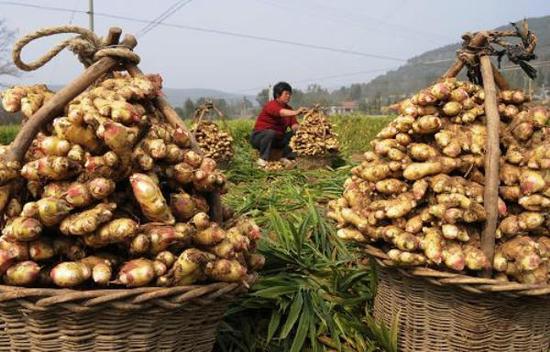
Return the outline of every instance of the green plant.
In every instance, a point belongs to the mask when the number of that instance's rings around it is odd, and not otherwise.
[[[391,116],[371,116],[359,114],[353,114],[355,115],[339,116],[332,116],[331,119],[335,125],[335,130],[339,137],[342,153],[349,158],[355,154],[361,154],[371,148],[370,143],[379,131],[391,121],[395,118]]]
[[[364,308],[371,305],[376,281],[374,271],[357,260],[360,256],[354,249],[343,245],[335,235],[335,227],[326,221],[323,207],[325,203],[340,196],[343,190],[343,184],[350,172],[351,164],[339,168],[308,171],[295,170],[273,173],[264,172],[255,166],[255,155],[247,139],[253,127],[253,120],[230,120],[228,126],[234,139],[235,157],[226,173],[231,183],[228,194],[224,195],[224,202],[241,214],[252,216],[266,231],[258,248],[268,261],[252,290],[229,310],[219,330],[217,351],[235,352],[240,351],[317,351],[336,350],[348,352],[392,350],[393,331],[369,321]],[[332,118],[343,146],[343,155],[347,161],[352,154],[366,149],[372,139],[390,118],[360,116],[338,117]]]
[[[354,254],[344,246],[334,234],[334,228],[325,221],[319,210],[309,201],[304,211],[284,219],[278,211],[272,208],[268,211],[267,222],[268,235],[260,242],[259,251],[268,258],[260,281],[253,287],[252,291],[228,312],[218,343],[218,348],[223,351],[322,351],[328,347],[349,351],[373,351],[377,349],[376,343],[371,340],[368,328],[361,320],[364,308],[373,295],[373,273],[371,269],[358,263]],[[239,326],[239,331],[229,328]],[[261,335],[260,339],[250,338]]]
[[[20,127],[19,125],[2,125],[4,126],[0,126],[0,144],[2,144],[6,145],[12,142],[15,137],[19,131]]]
[[[386,352],[398,352],[397,340],[398,338],[398,330],[399,314],[393,317],[392,324],[390,328],[386,327],[383,323],[376,322],[366,307],[365,312],[365,322],[378,343]]]

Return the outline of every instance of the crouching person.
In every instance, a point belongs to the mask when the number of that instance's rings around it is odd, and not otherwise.
[[[283,156],[281,161],[286,164],[293,160],[296,156],[289,146],[290,139],[299,126],[297,121],[296,116],[306,111],[305,107],[294,110],[288,104],[291,98],[292,92],[291,86],[285,82],[278,82],[273,89],[274,100],[269,101],[262,109],[256,120],[255,126],[250,138],[250,142],[254,148],[258,150],[260,154],[257,164],[262,167],[266,166],[271,154],[273,148],[283,149]]]

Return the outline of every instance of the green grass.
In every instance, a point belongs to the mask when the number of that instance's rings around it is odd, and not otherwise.
[[[353,114],[344,116],[331,116],[330,119],[334,126],[334,131],[338,134],[341,147],[341,151],[344,157],[350,157],[355,154],[363,152],[370,149],[370,142],[380,130],[390,122],[395,117],[389,116],[371,116],[359,114]],[[237,142],[245,140],[248,136],[254,124],[254,120],[249,119],[245,120],[229,120],[228,124],[234,137]],[[247,149],[244,154],[249,154]]]
[[[20,126],[18,125],[3,125],[1,126],[0,127],[0,144],[4,144],[5,145],[11,143],[19,130]]]
[[[332,117],[331,119],[335,125],[335,130],[339,137],[342,153],[348,157],[355,154],[362,153],[371,149],[370,144],[371,141],[379,131],[391,121],[395,117],[385,116],[369,116],[357,114],[346,116],[340,116]]]
[[[269,173],[255,167],[255,155],[247,141],[253,124],[252,120],[229,120],[229,128],[234,140],[235,156],[226,174],[230,182],[229,191],[224,197],[224,201],[239,213],[253,217],[264,230],[264,236],[257,249],[268,258],[266,266],[262,271],[260,281],[229,310],[219,329],[217,351],[343,351],[348,352],[371,351],[395,351],[395,330],[375,323],[366,307],[370,307],[375,290],[375,272],[358,262],[354,247],[347,247],[336,238],[334,225],[324,216],[324,206],[328,201],[341,196],[343,184],[350,172],[351,156],[369,149],[369,143],[376,134],[391,118],[385,117],[352,116],[331,118],[340,137],[343,158],[349,162],[337,169],[323,169],[312,171],[295,170]]]

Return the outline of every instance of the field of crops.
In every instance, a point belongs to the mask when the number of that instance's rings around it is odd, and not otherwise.
[[[225,201],[239,213],[249,215],[269,231],[259,248],[268,260],[262,274],[262,278],[249,295],[245,297],[228,313],[218,336],[219,351],[321,351],[328,350],[359,351],[396,350],[396,330],[378,326],[369,318],[368,309],[375,289],[372,271],[356,261],[352,248],[346,248],[334,235],[335,230],[331,222],[324,218],[324,203],[341,195],[343,183],[349,173],[352,158],[368,148],[373,136],[391,119],[386,117],[353,116],[333,118],[342,146],[343,164],[338,168],[305,172],[297,170],[279,173],[265,173],[254,166],[255,156],[247,141],[252,125],[252,120],[231,121],[229,127],[235,140],[235,157],[227,173],[231,183]]]
[[[324,217],[324,205],[341,194],[343,183],[349,173],[352,162],[361,152],[369,148],[369,143],[374,136],[391,118],[356,115],[332,118],[341,142],[342,159],[338,168],[305,172],[297,170],[273,173],[264,172],[255,167],[255,155],[247,142],[254,120],[230,120],[228,126],[234,139],[235,157],[227,172],[230,192],[224,196],[224,202],[232,207],[237,213],[251,216],[267,230],[259,248],[268,260],[261,277],[248,295],[231,308],[220,328],[217,347],[218,351],[324,351],[328,350],[357,351],[396,351],[396,330],[376,325],[368,314],[375,287],[374,272],[357,261],[352,248],[347,247],[335,237],[334,225]],[[17,126],[0,126],[0,142],[7,145],[17,133]]]

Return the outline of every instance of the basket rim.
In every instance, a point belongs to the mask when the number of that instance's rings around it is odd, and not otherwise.
[[[546,285],[538,284],[526,284],[505,282],[494,279],[477,277],[456,273],[438,270],[426,267],[411,267],[401,266],[392,261],[387,254],[377,247],[367,244],[364,249],[367,254],[375,259],[376,263],[384,268],[393,269],[406,276],[411,277],[419,277],[433,284],[440,286],[454,286],[469,292],[479,294],[502,294],[513,297],[538,297],[550,299],[550,284]]]
[[[42,311],[62,307],[72,311],[81,312],[98,309],[107,305],[123,310],[136,310],[152,306],[157,306],[167,309],[174,309],[191,302],[201,305],[206,305],[216,301],[233,298],[239,294],[247,291],[248,286],[242,283],[234,283],[219,282],[203,285],[191,285],[171,287],[152,287],[88,290],[80,290],[56,288],[34,288],[0,285],[0,304],[17,302],[33,310]]]
[[[297,155],[296,158],[298,160],[302,159],[305,160],[322,160],[335,158],[341,155],[342,154],[338,151],[333,151],[335,152],[329,152],[318,155]]]

